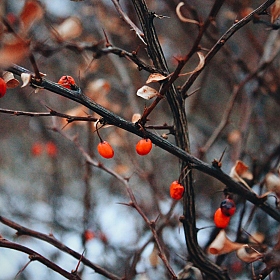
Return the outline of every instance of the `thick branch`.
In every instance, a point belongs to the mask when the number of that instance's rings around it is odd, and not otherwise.
[[[251,202],[265,211],[265,212],[276,220],[280,222],[280,216],[279,212],[272,208],[262,199],[258,197],[255,193],[250,191],[241,184],[236,182],[228,175],[221,170],[210,165],[202,161],[188,153],[184,150],[164,139],[156,134],[146,131],[141,130],[137,125],[122,118],[98,104],[81,93],[77,93],[62,87],[56,83],[42,78],[42,82],[39,83],[34,80],[30,84],[35,87],[42,87],[50,91],[65,97],[83,105],[103,117],[106,122],[120,128],[139,136],[140,137],[148,137],[154,144],[185,162],[193,168],[198,170],[215,178],[227,186],[231,192],[241,195]],[[8,70],[19,76],[22,72],[31,72],[21,67],[13,66]]]

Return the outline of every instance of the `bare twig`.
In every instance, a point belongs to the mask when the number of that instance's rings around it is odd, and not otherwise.
[[[0,238],[0,247],[10,248],[11,249],[22,252],[29,255],[30,261],[37,261],[43,264],[51,269],[56,272],[68,279],[75,280],[81,280],[81,278],[77,275],[70,273],[60,267],[51,261],[47,259],[38,253],[22,245],[12,242],[9,241],[3,238]],[[2,221],[2,216],[1,219]]]
[[[233,109],[234,104],[237,97],[243,89],[246,84],[253,79],[257,77],[259,72],[263,71],[269,64],[265,63],[259,67],[256,71],[247,75],[239,85],[234,88],[233,92],[225,110],[222,118],[221,121],[218,126],[202,148],[200,148],[200,156],[203,156],[212,145],[223,130],[227,125],[229,121],[230,115]]]
[[[187,97],[187,91],[193,84],[196,79],[203,70],[205,67],[215,55],[223,46],[229,38],[234,35],[235,31],[236,32],[248,23],[254,19],[255,15],[257,15],[263,12],[264,11],[276,1],[274,0],[268,0],[265,2],[253,11],[248,15],[234,24],[231,28],[228,29],[207,54],[205,57],[205,62],[204,67],[200,70],[192,74],[182,87],[181,90],[181,94],[186,97]]]
[[[127,24],[133,29],[140,40],[146,45],[147,45],[144,39],[144,35],[142,31],[134,24],[128,16],[122,9],[119,3],[120,2],[116,0],[112,0],[113,4],[115,5],[116,9],[122,17]]]
[[[98,119],[91,116],[83,117],[75,116],[67,115],[69,114],[60,113],[54,110],[50,109],[50,112],[33,112],[19,111],[7,109],[4,109],[0,108],[0,113],[11,114],[9,115],[18,116],[22,116],[37,117],[41,117],[56,116],[58,117],[67,119],[67,122],[70,123],[76,121],[94,122],[98,121]]]
[[[72,256],[78,260],[80,260],[85,265],[95,270],[95,272],[107,277],[108,278],[114,280],[118,280],[122,279],[99,266],[93,263],[87,259],[82,255],[71,249],[59,241],[52,235],[48,235],[29,229],[18,224],[0,215],[0,222],[16,230],[18,236],[23,235],[31,236],[38,239],[45,241],[54,246],[60,250],[65,252]],[[40,255],[27,248],[24,247],[18,244],[14,245],[10,243],[5,242],[1,243],[2,240],[0,238],[0,246],[5,247],[10,246],[14,246],[20,250],[23,248],[24,252],[28,254],[36,257],[35,259],[39,261],[42,260]],[[49,266],[49,261],[44,258],[43,260],[45,265]],[[72,278],[67,279],[79,279],[81,278],[76,278],[71,274],[67,272],[65,275],[71,275]],[[51,267],[53,270],[58,271],[56,270]],[[4,245],[7,244],[7,246]],[[10,247],[8,248],[14,248]]]

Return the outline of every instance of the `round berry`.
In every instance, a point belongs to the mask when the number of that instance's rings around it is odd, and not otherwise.
[[[114,155],[114,151],[110,144],[108,142],[104,141],[103,141],[99,143],[97,147],[98,153],[103,157],[109,159],[113,157]]]
[[[149,139],[141,139],[136,145],[136,151],[139,155],[143,156],[148,154],[151,151],[152,147],[152,141]]]
[[[235,213],[236,209],[236,207],[234,201],[232,199],[226,198],[228,199],[223,200],[220,205],[221,210],[223,214],[230,217]]]
[[[6,94],[7,86],[5,81],[3,80],[5,79],[0,78],[0,98],[4,96]]]
[[[56,157],[58,152],[57,147],[55,143],[51,141],[50,141],[46,143],[46,151],[48,155],[48,156],[52,157]]]
[[[223,214],[221,208],[218,208],[215,213],[214,216],[214,222],[216,226],[216,227],[221,228],[226,228],[230,221],[230,217]]]
[[[91,230],[88,229],[84,231],[83,236],[83,237],[85,241],[89,241],[93,239],[95,237],[95,233]]]
[[[183,196],[184,192],[184,187],[177,181],[173,181],[170,186],[170,195],[172,198],[176,200],[180,200]]]
[[[31,150],[31,152],[34,157],[39,156],[43,153],[43,149],[44,149],[42,144],[38,142],[36,142],[32,145]]]

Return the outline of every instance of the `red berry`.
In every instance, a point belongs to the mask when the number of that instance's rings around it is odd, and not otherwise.
[[[68,76],[63,76],[59,79],[58,84],[59,84],[64,87],[72,90],[76,90],[77,88],[77,86],[74,79],[72,78],[74,77]]]
[[[173,181],[170,186],[170,195],[172,198],[176,200],[180,200],[183,196],[184,192],[184,187],[177,181]]]
[[[6,87],[6,83],[1,77],[0,79],[0,98],[4,96],[6,93],[7,85]]]
[[[95,237],[95,233],[92,231],[87,229],[86,231],[85,229],[83,236],[85,241],[88,241],[94,238]]]
[[[55,143],[51,141],[50,141],[46,143],[46,151],[48,155],[48,156],[52,157],[56,157],[57,155],[57,147]]]
[[[151,151],[152,147],[152,143],[150,139],[141,139],[136,145],[136,152],[140,155],[146,155]]]
[[[40,156],[42,154],[43,150],[43,145],[41,143],[37,142],[33,144],[31,148],[31,152],[33,156]]]
[[[230,217],[231,216],[235,213],[236,209],[236,207],[234,201],[232,199],[226,198],[228,199],[223,200],[220,205],[221,210],[223,214]]]
[[[230,217],[223,214],[221,208],[218,208],[215,213],[214,216],[214,222],[216,226],[216,227],[221,228],[226,228],[230,221]]]
[[[114,151],[110,144],[108,142],[104,141],[103,141],[99,143],[97,147],[98,153],[103,157],[109,159],[113,157],[114,155]]]

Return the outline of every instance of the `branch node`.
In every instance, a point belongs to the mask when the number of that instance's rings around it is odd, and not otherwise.
[[[186,216],[182,215],[179,217],[179,221],[182,223],[185,221],[185,217]]]

